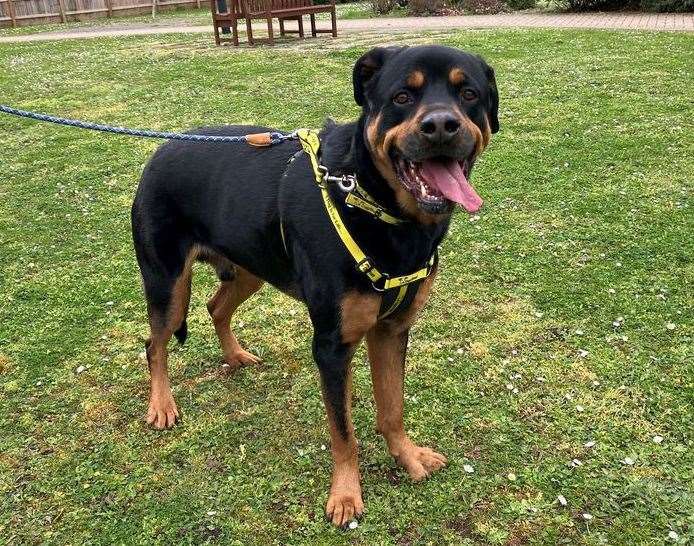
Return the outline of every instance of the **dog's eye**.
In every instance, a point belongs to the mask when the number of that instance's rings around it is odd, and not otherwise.
[[[397,93],[393,98],[393,102],[397,104],[402,105],[409,103],[412,101],[410,94],[404,91]]]
[[[466,101],[473,101],[477,99],[478,95],[476,91],[472,89],[464,89],[462,93],[462,98]]]

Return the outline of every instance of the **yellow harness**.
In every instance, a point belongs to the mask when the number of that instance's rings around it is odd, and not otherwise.
[[[327,213],[338,235],[355,262],[357,269],[368,277],[376,291],[385,292],[379,318],[383,318],[398,310],[405,301],[408,306],[416,293],[416,283],[429,276],[437,264],[437,251],[433,254],[424,267],[410,274],[394,277],[380,271],[355,241],[346,227],[338,210],[328,192],[325,179],[327,172],[320,164],[318,157],[320,142],[317,131],[302,128],[296,132],[304,152],[308,155],[316,182],[320,189]],[[391,224],[398,224],[404,221],[387,213],[355,180],[353,191],[348,192],[345,203],[365,211],[382,221]]]

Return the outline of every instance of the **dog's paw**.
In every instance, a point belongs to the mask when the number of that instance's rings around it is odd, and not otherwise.
[[[158,429],[170,428],[180,419],[180,415],[173,397],[170,392],[162,395],[151,395],[147,414],[145,419],[148,424],[153,426]]]
[[[347,526],[353,519],[361,517],[364,507],[360,491],[331,490],[326,506],[326,517],[333,525],[343,528]]]
[[[422,447],[412,444],[401,451],[396,457],[397,462],[405,468],[413,481],[420,481],[426,478],[432,473],[440,469],[446,465],[447,461],[445,456],[427,447]]]
[[[238,349],[225,357],[225,364],[223,364],[224,371],[230,373],[238,369],[243,366],[258,365],[262,359],[249,352],[242,349]]]

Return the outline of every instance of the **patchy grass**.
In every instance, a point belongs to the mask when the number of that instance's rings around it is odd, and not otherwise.
[[[418,441],[441,449],[451,465],[421,485],[413,485],[394,464],[374,428],[374,407],[363,350],[356,356],[354,421],[358,430],[367,515],[356,531],[339,532],[322,521],[331,464],[316,371],[310,357],[310,326],[303,308],[268,287],[233,318],[240,338],[266,362],[226,378],[219,373],[220,353],[203,304],[215,285],[211,274],[201,266],[195,278],[188,344],[171,349],[173,389],[186,420],[172,431],[156,432],[143,425],[148,372],[140,354],[148,330],[129,230],[129,208],[141,169],[157,143],[1,117],[0,128],[0,543],[133,543],[344,544],[663,544],[673,530],[681,543],[694,541],[692,477],[692,211],[691,36],[680,34],[526,31],[391,36],[400,43],[430,41],[469,48],[485,55],[498,71],[502,129],[476,170],[475,181],[488,206],[480,216],[457,215],[441,253],[442,269],[431,304],[414,330],[407,377],[407,426]],[[250,122],[289,128],[320,125],[328,114],[345,121],[357,115],[350,88],[351,65],[367,46],[384,40],[376,34],[358,38],[320,39],[278,48],[229,51],[211,46],[207,37],[176,36],[4,45],[0,49],[1,101],[30,109],[124,125],[179,129],[205,123]]]

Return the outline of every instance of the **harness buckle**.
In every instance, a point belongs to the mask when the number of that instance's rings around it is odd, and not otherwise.
[[[356,269],[360,272],[368,275],[368,272],[372,270],[374,267],[370,258],[369,257],[365,257],[355,265]]]

